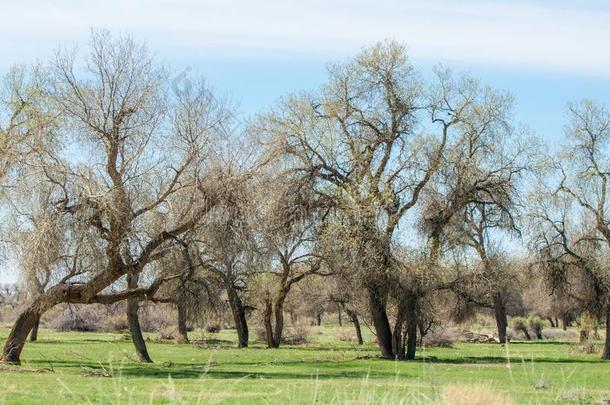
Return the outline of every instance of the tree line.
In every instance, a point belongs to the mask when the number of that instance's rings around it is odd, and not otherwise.
[[[326,299],[340,306],[356,326],[361,316],[370,322],[383,359],[415,359],[418,342],[439,306],[450,301],[454,320],[462,319],[478,308],[492,311],[500,343],[507,342],[508,310],[518,278],[528,275],[558,304],[569,302],[607,325],[603,359],[610,359],[610,271],[607,261],[610,244],[608,197],[610,113],[606,107],[588,100],[568,104],[566,134],[556,134],[562,146],[551,149],[514,118],[512,96],[445,67],[436,67],[428,80],[411,62],[403,44],[387,40],[365,49],[349,61],[328,65],[326,82],[318,89],[287,95],[263,113],[242,122],[229,103],[213,93],[202,78],[172,71],[156,61],[144,43],[94,30],[85,56],[74,50],[59,50],[47,64],[13,67],[3,81],[0,115],[0,180],[3,209],[2,238],[6,260],[18,263],[21,284],[27,286],[28,304],[16,320],[4,344],[1,362],[19,364],[21,351],[45,312],[60,304],[109,304],[125,301],[130,333],[140,360],[150,361],[137,314],[142,301],[172,303],[177,309],[180,335],[187,341],[186,321],[226,297],[241,348],[249,346],[249,313],[260,312],[268,348],[281,345],[287,298],[303,280],[314,280],[328,291]]]

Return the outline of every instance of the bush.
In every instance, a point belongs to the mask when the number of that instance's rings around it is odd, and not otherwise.
[[[129,329],[127,318],[125,313],[117,313],[108,316],[103,323],[104,324],[103,328],[108,331],[124,331]]]
[[[297,325],[284,331],[282,338],[282,343],[289,345],[298,345],[305,344],[309,342],[310,332],[310,327],[303,325]]]
[[[460,339],[459,332],[453,329],[445,328],[437,328],[428,332],[423,338],[422,342],[425,347],[433,347],[452,348],[455,341]]]
[[[259,327],[256,328],[255,331],[256,340],[262,342],[266,342],[266,332],[264,328],[259,326]]]
[[[531,336],[530,336],[528,327],[528,323],[525,318],[518,317],[513,319],[513,324],[512,329],[516,332],[514,333],[518,333],[520,332],[524,334],[527,340],[531,340]]]
[[[595,343],[589,342],[571,346],[571,352],[575,353],[576,354],[601,354],[602,350],[602,346],[599,345]]]
[[[541,318],[536,316],[529,319],[529,325],[532,330],[535,334],[538,340],[539,339],[543,339],[542,331],[544,327],[544,322]]]
[[[205,331],[213,334],[218,333],[221,331],[221,327],[219,323],[210,323],[205,326]]]
[[[95,319],[88,317],[81,316],[80,314],[67,310],[66,310],[51,322],[50,327],[58,331],[67,331],[90,332],[98,331],[99,327]]]
[[[579,317],[577,322],[580,326],[580,342],[584,343],[588,341],[590,336],[593,336],[594,339],[599,339],[598,328],[599,330],[599,323],[596,318],[587,312],[583,312]]]
[[[346,342],[352,342],[356,341],[356,337],[354,333],[349,331],[341,330],[336,333],[336,336],[339,341]]]

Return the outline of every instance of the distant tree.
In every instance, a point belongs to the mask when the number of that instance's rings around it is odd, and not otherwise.
[[[307,277],[315,275],[325,275],[329,274],[318,251],[318,232],[323,223],[324,210],[319,209],[314,195],[307,188],[299,188],[294,179],[280,171],[280,175],[269,175],[259,183],[256,195],[257,202],[256,209],[250,217],[250,225],[260,243],[260,253],[266,258],[265,274],[259,276],[260,303],[268,348],[276,348],[280,346],[284,327],[284,305],[293,287]]]
[[[610,113],[607,108],[589,101],[584,101],[568,106],[570,122],[566,131],[569,142],[554,161],[555,176],[548,174],[545,179],[548,192],[533,199],[532,208],[535,229],[532,246],[538,254],[538,264],[547,276],[549,288],[552,292],[559,291],[579,301],[583,309],[604,319],[606,324],[606,340],[602,359],[610,359],[610,269],[607,264],[610,250],[610,220],[607,203],[609,193],[607,185],[610,174],[610,163],[608,159],[610,139]]]

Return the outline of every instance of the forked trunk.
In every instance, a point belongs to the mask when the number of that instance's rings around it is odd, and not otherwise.
[[[249,333],[245,309],[242,301],[234,287],[230,286],[227,290],[230,306],[238,338],[238,348],[244,348],[248,347],[249,339]]]
[[[189,341],[188,337],[187,324],[187,312],[185,306],[183,302],[179,302],[177,306],[178,318],[178,343],[188,343]]]
[[[381,297],[379,292],[374,288],[369,288],[369,302],[373,324],[377,338],[377,342],[381,352],[381,357],[388,359],[394,359],[394,353],[392,347],[392,333],[386,310],[386,301]]]
[[[30,333],[30,341],[33,342],[37,341],[38,336],[38,332],[40,323],[40,315],[35,323]]]
[[[496,295],[493,300],[494,308],[494,316],[496,323],[497,327],[498,337],[499,343],[503,344],[506,343],[507,337],[507,331],[508,323],[506,311],[506,308],[502,299],[499,295]]]
[[[134,297],[127,299],[127,315],[130,334],[140,362],[151,363],[153,362],[149,355],[141,329],[138,313],[139,309],[139,299]],[[128,275],[128,286],[130,289],[134,289],[138,287],[138,283],[139,275]]]

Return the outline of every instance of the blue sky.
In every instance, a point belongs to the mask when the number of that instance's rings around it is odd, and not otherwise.
[[[453,66],[459,71],[466,71],[496,87],[512,91],[516,99],[516,119],[527,125],[550,144],[560,142],[565,121],[565,104],[586,97],[610,104],[610,0],[569,0],[515,0],[429,0],[425,1],[395,0],[258,0],[105,0],[0,0],[3,19],[0,28],[0,72],[4,72],[13,64],[47,59],[58,46],[86,45],[90,27],[106,28],[116,33],[127,33],[146,41],[161,60],[176,69],[190,68],[204,75],[217,91],[239,103],[244,117],[264,110],[278,98],[292,91],[315,88],[325,80],[325,63],[349,58],[363,47],[384,39],[395,39],[406,43],[414,63],[425,75],[437,62]],[[11,278],[0,273],[0,282]]]
[[[452,0],[405,1],[397,0],[266,0],[260,1],[238,0],[213,1],[205,0],[54,0],[0,1],[4,17],[0,30],[0,70],[5,71],[12,63],[24,63],[47,58],[57,46],[86,45],[90,27],[99,27],[145,39],[160,59],[178,69],[189,67],[205,75],[218,92],[229,96],[240,104],[245,115],[264,110],[271,103],[290,91],[315,88],[324,80],[326,62],[346,59],[363,47],[387,38],[406,42],[414,62],[424,73],[437,63],[443,63],[468,72],[499,88],[511,90],[517,99],[517,118],[547,140],[561,137],[566,101],[588,97],[610,104],[610,2],[599,0],[462,1]]]

